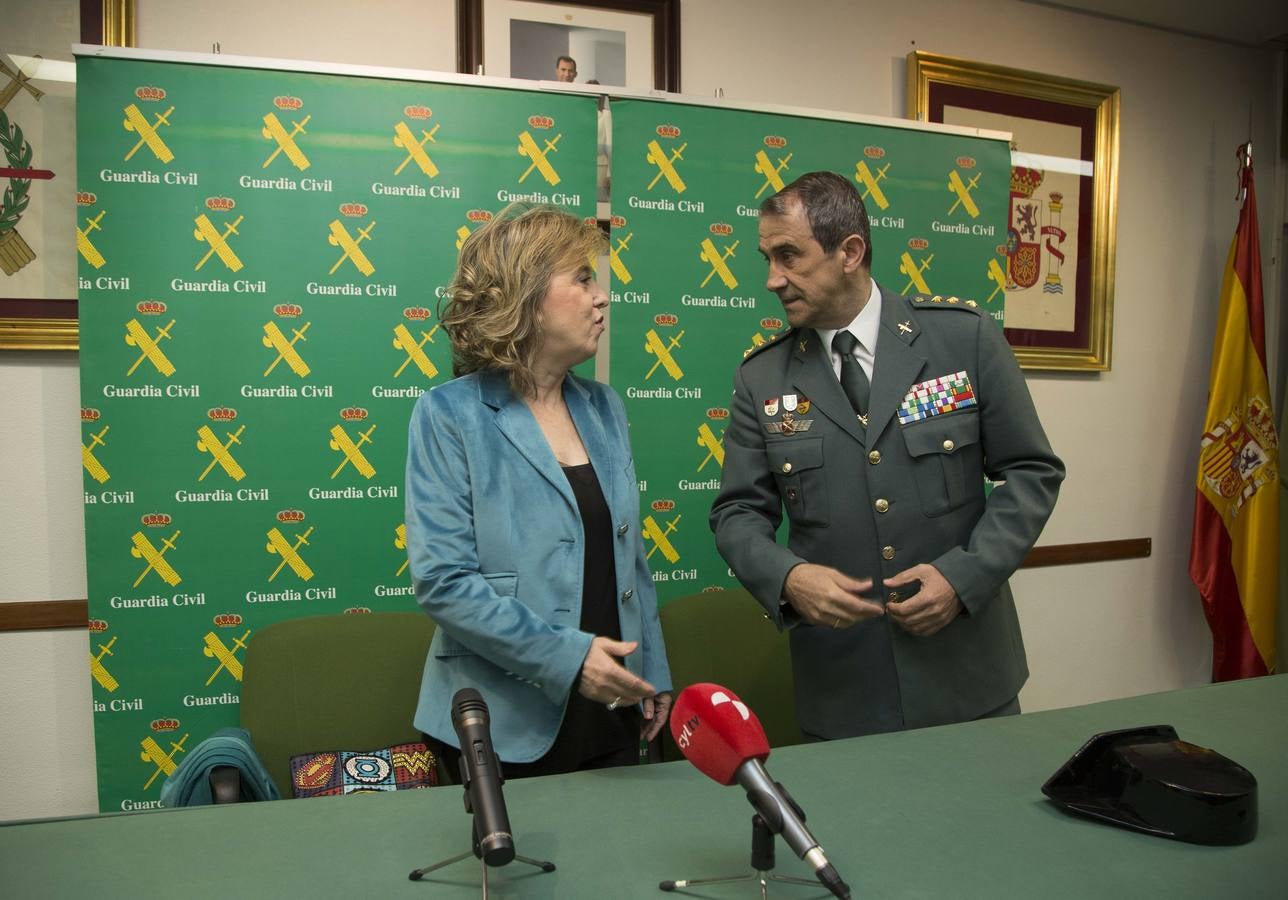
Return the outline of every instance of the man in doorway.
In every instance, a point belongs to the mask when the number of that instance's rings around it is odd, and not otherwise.
[[[968,299],[897,295],[872,280],[869,217],[854,184],[837,174],[817,171],[803,176],[761,204],[759,250],[768,262],[768,286],[782,302],[790,329],[748,354],[736,371],[722,482],[710,516],[719,551],[778,627],[790,629],[798,724],[809,739],[832,739],[1018,713],[1018,692],[1028,674],[1018,618],[1007,580],[1030,550],[1052,511],[1065,470],[1047,441],[1022,374],[998,324]],[[785,508],[790,527],[786,546],[774,540]],[[985,495],[985,477],[998,483]]]
[[[557,81],[569,83],[574,83],[577,75],[577,68],[576,61],[570,56],[562,55],[557,58],[555,74]]]

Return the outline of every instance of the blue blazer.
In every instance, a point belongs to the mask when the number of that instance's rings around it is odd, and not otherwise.
[[[428,652],[415,720],[416,727],[451,746],[459,745],[451,721],[451,698],[462,687],[479,689],[490,708],[493,747],[504,761],[529,762],[542,757],[552,745],[593,635],[580,631],[585,537],[574,494],[528,406],[512,393],[504,374],[482,371],[439,385],[419,398],[410,420],[406,488],[406,525],[409,560],[417,601],[438,625]],[[640,643],[625,665],[661,692],[672,689],[654,591],[639,528],[639,496],[623,402],[608,386],[568,375],[563,395],[600,483],[614,526],[613,545],[622,640]]]

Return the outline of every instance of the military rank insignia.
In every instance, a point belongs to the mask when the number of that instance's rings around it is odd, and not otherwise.
[[[965,370],[954,374],[946,375],[914,385],[905,396],[899,407],[899,421],[901,425],[960,409],[977,405],[973,389]]]

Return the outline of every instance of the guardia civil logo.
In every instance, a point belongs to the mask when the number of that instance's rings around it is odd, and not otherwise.
[[[328,272],[332,276],[347,260],[364,276],[369,277],[377,270],[361,245],[369,240],[376,223],[374,219],[364,228],[359,224],[355,225],[357,231],[356,238],[338,217],[329,223],[328,241],[330,245],[340,248],[342,253]],[[338,208],[342,216],[354,219],[364,219],[369,210],[365,204],[357,203],[345,203]]]
[[[176,106],[170,105],[164,112],[160,112],[149,118],[136,103],[131,102],[124,109],[123,130],[137,136],[137,140],[124,156],[124,161],[128,161],[144,146],[163,164],[168,164],[174,160],[174,154],[163,137],[162,130],[170,125],[170,117],[174,112]],[[141,86],[136,89],[135,94],[139,101],[145,104],[164,100],[167,96],[164,88],[153,86]]]
[[[680,555],[669,536],[675,532],[682,516],[678,513],[661,527],[653,514],[646,514],[641,522],[644,536],[652,545],[645,558],[651,559],[655,552],[660,551],[665,559],[672,564],[679,561]],[[652,511],[665,519],[665,514],[674,511],[676,503],[668,498],[652,501],[651,507]]]
[[[441,123],[435,122],[432,129],[426,130],[423,126],[432,116],[432,108],[422,105],[409,105],[404,108],[404,119],[396,123],[393,127],[394,134],[393,145],[402,149],[407,154],[394,170],[394,175],[400,175],[409,164],[414,162],[419,170],[429,179],[437,177],[441,171],[425,149],[427,144],[436,143],[435,138]],[[417,121],[421,137],[417,138],[406,121],[407,117]]]
[[[340,417],[344,422],[330,428],[331,437],[329,444],[330,448],[342,456],[339,464],[329,477],[334,480],[349,465],[363,477],[370,480],[377,472],[362,451],[362,447],[371,442],[371,435],[376,429],[376,424],[372,423],[366,431],[358,431],[357,427],[370,415],[366,409],[357,407],[349,407],[341,410]],[[350,435],[344,423],[350,424],[358,435],[355,439]]]
[[[683,154],[687,147],[687,142],[674,146],[682,133],[678,126],[663,124],[656,127],[657,138],[652,138],[647,141],[646,161],[658,170],[646,189],[651,192],[663,179],[676,194],[683,194],[687,188],[676,164],[683,160]],[[659,141],[659,138],[668,142],[666,149]]]
[[[243,267],[243,263],[230,244],[230,238],[240,234],[239,229],[245,217],[239,214],[234,221],[224,221],[222,230],[218,229],[210,217],[205,213],[201,213],[194,220],[196,227],[193,232],[193,237],[197,242],[207,244],[208,250],[194,266],[194,271],[199,271],[215,254],[231,272],[239,272]],[[228,214],[235,208],[236,202],[231,197],[207,197],[206,205],[213,215]]]
[[[264,372],[264,377],[268,377],[281,362],[285,361],[289,369],[301,378],[308,376],[312,370],[304,359],[298,345],[306,341],[306,334],[312,322],[307,321],[297,327],[294,323],[303,313],[302,307],[293,303],[275,304],[274,313],[292,333],[289,339],[280,325],[271,320],[263,325],[262,345],[274,353],[274,357]]]
[[[105,484],[111,477],[109,472],[101,460],[94,454],[97,448],[106,446],[105,438],[111,426],[104,424],[96,434],[92,430],[101,418],[100,410],[93,408],[82,408],[80,414],[82,422],[89,426],[89,444],[81,444],[83,469],[99,484]]]
[[[273,143],[275,147],[260,168],[267,169],[280,155],[284,155],[295,168],[301,171],[308,169],[311,163],[297,139],[306,134],[305,127],[311,119],[311,115],[304,115],[300,120],[291,119],[292,130],[288,133],[275,112],[269,112],[263,116],[263,126],[261,133],[264,139]],[[298,112],[303,106],[303,102],[300,98],[291,96],[277,96],[273,102],[274,106],[285,114]]]
[[[683,329],[669,335],[666,344],[656,328],[650,328],[646,331],[644,348],[647,353],[655,357],[655,361],[645,376],[645,380],[649,380],[660,366],[674,381],[679,381],[685,376],[673,352],[680,347],[684,333]],[[674,328],[678,323],[678,318],[672,314],[660,314],[654,317],[654,325],[661,328]]]
[[[420,340],[416,339],[407,325],[399,323],[393,327],[394,338],[392,344],[395,349],[402,351],[402,361],[394,373],[395,378],[400,378],[411,363],[428,379],[438,376],[438,369],[424,350],[426,343],[432,343],[441,324],[435,323],[432,328],[425,331],[424,327],[431,315],[431,311],[427,307],[419,306],[404,308],[403,316],[420,334]]]
[[[765,148],[771,152],[776,151],[781,152],[787,145],[787,138],[776,135],[768,135],[763,138],[764,148],[756,150],[753,169],[765,179],[754,196],[758,199],[767,191],[772,194],[782,190],[785,186],[783,175],[794,153],[789,152],[784,156],[775,155],[775,160],[772,162]]]
[[[912,238],[907,243],[907,247],[900,255],[899,271],[909,279],[900,292],[904,294],[916,293],[927,294],[933,293],[926,277],[926,272],[930,271],[934,258],[934,253],[929,251],[929,242],[923,238]]]
[[[171,339],[171,331],[178,320],[172,319],[164,326],[156,325],[151,333],[137,318],[132,318],[125,323],[124,343],[139,350],[139,355],[126,372],[127,377],[132,376],[144,361],[148,361],[156,372],[167,378],[172,376],[177,369],[162,348],[162,342]],[[144,300],[135,305],[140,317],[154,317],[163,315],[168,309],[167,304],[158,300]]]
[[[717,468],[723,468],[725,453],[723,444],[724,428],[722,427],[718,437],[714,430],[712,425],[720,425],[727,422],[730,414],[728,408],[712,408],[707,410],[706,416],[709,421],[700,423],[697,430],[697,447],[706,450],[706,454],[696,468],[700,472],[710,462],[715,461]]]
[[[279,527],[275,526],[268,530],[265,550],[268,554],[278,556],[281,560],[267,579],[271,584],[287,565],[301,581],[310,581],[314,576],[314,572],[302,556],[301,548],[307,546],[314,529],[311,525],[304,531],[295,533],[293,541],[288,540]],[[277,519],[282,527],[298,527],[306,517],[302,510],[295,509],[281,510],[277,515]]]
[[[553,164],[553,157],[557,150],[557,145],[563,134],[557,133],[551,138],[543,138],[543,143],[540,147],[529,130],[523,130],[518,135],[518,154],[531,162],[517,180],[521,184],[535,171],[539,172],[542,178],[551,186],[559,185],[561,178]],[[554,119],[548,116],[533,115],[527,121],[532,130],[547,131],[554,128]]]
[[[149,574],[154,574],[171,587],[176,586],[182,582],[182,577],[174,565],[174,556],[166,556],[176,548],[181,531],[177,529],[168,537],[162,537],[159,546],[142,530],[135,531],[131,538],[130,555],[147,563],[131,586],[137,588]],[[160,536],[171,523],[173,518],[167,513],[151,513],[143,516],[141,520],[144,528],[156,530]]]
[[[864,148],[865,159],[857,161],[855,167],[855,179],[862,189],[861,196],[865,203],[871,203],[884,212],[889,208],[890,202],[885,193],[881,182],[886,178],[891,166],[891,162],[881,162],[887,154],[883,147],[870,145]]]
[[[233,446],[241,444],[241,438],[245,430],[245,424],[239,425],[235,432],[225,430],[225,441],[220,439],[209,425],[203,424],[197,428],[198,439],[195,446],[199,452],[209,455],[211,459],[197,479],[202,482],[217,466],[236,482],[239,482],[247,475],[232,453]],[[237,410],[230,407],[217,407],[207,410],[207,416],[212,423],[231,424],[237,417]]]
[[[714,276],[718,276],[728,290],[736,290],[738,281],[729,265],[728,261],[735,256],[740,240],[736,239],[731,243],[723,243],[723,249],[717,249],[711,237],[724,238],[732,237],[733,227],[726,223],[714,223],[709,226],[710,236],[703,237],[700,243],[701,249],[699,255],[700,260],[708,264],[710,268],[700,286],[705,289]]]

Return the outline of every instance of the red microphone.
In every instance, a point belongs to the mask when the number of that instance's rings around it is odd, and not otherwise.
[[[677,745],[694,766],[722,785],[741,784],[751,802],[772,833],[781,835],[795,854],[813,867],[820,882],[837,897],[848,900],[850,891],[804,824],[804,815],[781,786],[769,777],[763,765],[770,752],[769,744],[758,718],[731,690],[712,683],[698,683],[685,688],[676,699],[671,715],[671,731]]]

